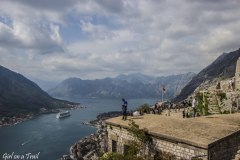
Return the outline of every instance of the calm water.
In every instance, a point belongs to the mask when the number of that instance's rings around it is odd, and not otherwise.
[[[81,105],[85,106],[88,108],[80,109],[70,110],[71,116],[67,118],[63,119],[55,119],[56,114],[52,114],[42,115],[37,117],[33,119],[19,124],[14,126],[4,127],[0,128],[0,156],[2,160],[4,153],[12,154],[13,151],[15,155],[25,155],[25,160],[26,158],[25,154],[29,153],[36,154],[40,152],[39,159],[44,160],[54,160],[60,158],[64,154],[68,154],[70,146],[80,139],[96,131],[96,128],[89,126],[82,125],[81,122],[86,122],[94,119],[98,113],[121,110],[121,106],[122,102],[118,99],[68,99],[68,100],[81,103]],[[154,99],[128,99],[129,106],[129,110],[135,108],[140,105],[144,103],[154,104],[158,100]]]

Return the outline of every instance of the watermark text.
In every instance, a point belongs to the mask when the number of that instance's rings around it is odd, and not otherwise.
[[[10,153],[4,153],[2,157],[4,160],[35,160],[39,159],[40,152],[33,154],[34,153],[19,154],[18,154],[14,152]]]

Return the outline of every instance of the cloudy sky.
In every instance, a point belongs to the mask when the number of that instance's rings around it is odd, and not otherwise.
[[[10,69],[20,73],[32,79],[39,79],[49,81],[60,81],[70,77],[79,77],[83,79],[91,79],[115,76],[119,74],[126,74],[140,72],[145,74],[158,76],[182,73],[191,71],[197,73],[222,53],[237,50],[240,46],[240,0],[234,0],[126,0],[13,0],[0,0],[0,64]]]

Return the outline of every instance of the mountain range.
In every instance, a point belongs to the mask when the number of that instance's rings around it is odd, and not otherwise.
[[[205,82],[212,81],[218,78],[229,78],[234,76],[236,63],[240,55],[240,49],[229,53],[224,53],[221,55],[213,62],[197,74],[191,72],[184,74],[157,77],[136,73],[128,75],[120,75],[114,78],[108,78],[92,80],[83,80],[79,78],[69,78],[65,80],[52,89],[48,90],[48,93],[42,90],[38,85],[21,75],[0,65],[0,116],[13,115],[17,113],[34,112],[38,112],[42,108],[50,109],[62,107],[66,107],[70,102],[59,100],[51,97],[51,96],[65,98],[69,97],[86,98],[123,98],[121,97],[130,98],[157,98],[161,99],[162,92],[161,89],[163,85],[166,90],[164,94],[164,99],[173,99],[173,102],[178,102],[185,99],[194,92],[196,88]]]
[[[173,99],[173,102],[177,102],[181,101],[185,99],[194,92],[195,89],[202,84],[207,81],[211,82],[212,81],[217,78],[221,78],[223,79],[233,77],[235,74],[236,63],[238,59],[240,56],[240,49],[237,50],[229,53],[224,53],[218,57],[218,58],[205,68],[202,70],[195,76],[192,79],[182,90],[180,94]]]
[[[10,70],[0,65],[0,117],[3,116],[10,116],[15,115],[19,113],[27,113],[31,112],[35,113],[39,112],[40,108],[50,109],[62,107],[66,107],[69,102],[64,101],[53,98],[50,96],[45,92],[37,85],[33,82],[26,78],[22,75],[13,71]]]
[[[92,80],[83,80],[79,78],[69,78],[60,83],[54,88],[50,89],[47,93],[40,88],[39,86],[22,75],[6,68],[0,65],[0,116],[13,115],[17,113],[34,112],[38,112],[42,108],[50,109],[62,107],[65,107],[72,103],[56,99],[51,97],[58,97],[65,98],[69,97],[84,98],[123,98],[121,97],[130,98],[157,98],[161,99],[162,92],[161,89],[163,85],[166,90],[164,94],[164,99],[173,99],[173,102],[178,102],[185,99],[194,92],[197,87],[206,82],[210,82],[219,78],[229,78],[234,76],[236,63],[240,55],[240,49],[229,53],[224,53],[221,55],[213,62],[197,74],[191,72],[184,74],[157,77],[136,73],[128,75],[120,75],[114,78],[108,78]]]
[[[132,74],[128,75],[120,75],[114,78],[108,78],[92,80],[83,80],[79,78],[69,78],[65,80],[55,87],[55,88],[48,90],[49,94],[54,97],[66,97],[89,98],[119,98],[123,97],[130,98],[161,98],[161,86],[165,85],[166,91],[163,98],[168,99],[173,98],[176,94],[180,93],[181,90],[196,74],[188,72],[190,73],[176,75],[156,77],[146,75],[139,73]]]

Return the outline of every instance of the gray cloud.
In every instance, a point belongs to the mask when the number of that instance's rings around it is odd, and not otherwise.
[[[154,75],[163,75],[174,74],[192,71],[197,72],[207,65],[223,52],[227,52],[235,50],[239,48],[240,36],[240,21],[239,17],[240,13],[240,3],[236,0],[229,1],[229,0],[214,1],[205,0],[201,1],[189,0],[180,1],[170,0],[159,1],[149,0],[121,0],[117,1],[105,0],[86,0],[82,1],[68,0],[59,1],[57,0],[49,1],[45,0],[36,2],[28,0],[19,1],[15,0],[11,2],[4,0],[0,8],[0,16],[7,18],[12,23],[0,22],[0,54],[4,59],[0,59],[0,63],[10,68],[18,70],[32,77],[55,80],[61,80],[70,76],[78,76],[82,78],[102,78],[106,76],[114,76],[121,73],[126,73],[141,72]],[[67,42],[63,33],[67,31],[78,32],[71,42]]]
[[[41,24],[29,24],[29,22],[25,22],[25,23],[17,21],[14,21],[13,25],[9,26],[5,24],[0,22],[0,46],[5,47],[11,50],[11,49],[16,48],[29,50],[33,50],[37,53],[51,53],[55,51],[63,51],[62,45],[61,41],[62,41],[58,30],[59,30],[58,26],[50,25],[45,26],[41,26]]]
[[[27,0],[11,0],[11,3],[16,3],[28,6],[38,10],[46,10],[55,11],[59,12],[74,6],[79,1],[75,0],[44,0],[37,1]],[[9,1],[7,0],[2,0],[5,1]],[[83,2],[85,0],[81,1]]]
[[[96,4],[97,3],[105,9],[110,12],[115,13],[119,13],[123,11],[124,7],[123,1],[121,0],[116,1],[108,0],[95,0]]]

